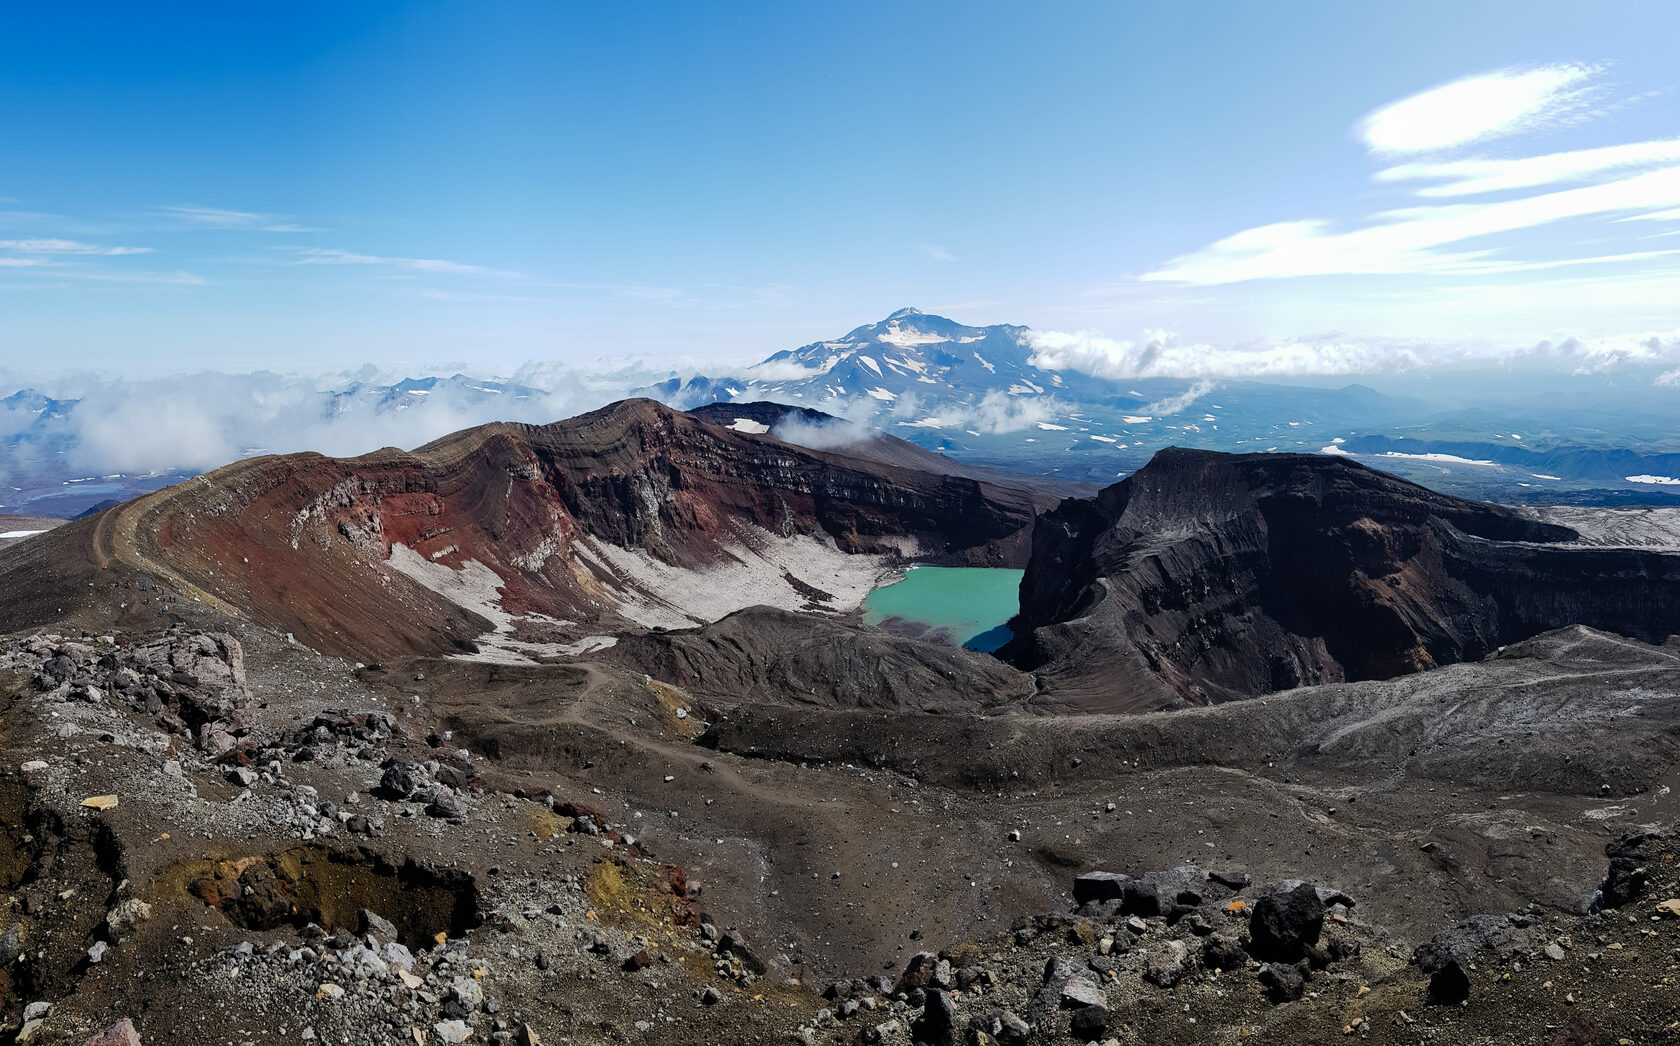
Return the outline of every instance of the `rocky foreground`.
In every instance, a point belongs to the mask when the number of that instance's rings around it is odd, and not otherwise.
[[[611,782],[567,792],[507,773],[435,729],[420,695],[397,705],[291,649],[264,650],[257,683],[247,673],[245,646],[231,634],[179,628],[140,636],[18,636],[0,648],[4,825],[0,881],[9,902],[0,948],[6,1034],[26,1044],[772,1042],[923,1044],[1326,1042],[1611,1044],[1680,1041],[1680,838],[1670,831],[1632,831],[1608,843],[1606,870],[1583,913],[1533,904],[1511,913],[1440,919],[1433,937],[1410,941],[1367,919],[1365,899],[1325,882],[1254,881],[1242,864],[1058,873],[1071,895],[1063,906],[935,944],[914,918],[883,932],[902,941],[887,969],[826,977],[816,956],[796,961],[779,939],[737,925],[753,912],[717,907],[705,888],[644,840],[656,812],[612,813]],[[1023,830],[998,828],[995,850],[1016,849]]]

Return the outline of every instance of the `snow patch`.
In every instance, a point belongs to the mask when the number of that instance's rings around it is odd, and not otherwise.
[[[769,432],[770,426],[747,418],[736,418],[726,427],[730,429],[751,434],[763,434]]]
[[[1418,460],[1440,463],[1471,465],[1489,467],[1497,466],[1495,461],[1483,459],[1470,459],[1455,455],[1440,453],[1421,453],[1417,454],[1389,451],[1381,455],[1382,457]],[[1676,484],[1680,484],[1680,480],[1675,480]]]
[[[875,336],[878,341],[903,349],[908,349],[919,345],[943,343],[949,340],[943,336],[927,332],[901,329],[897,321],[892,321],[888,330]]]
[[[738,541],[725,547],[719,563],[694,569],[669,565],[640,550],[628,550],[587,536],[579,544],[580,560],[596,570],[598,579],[617,590],[618,613],[644,627],[689,628],[715,621],[749,606],[764,605],[786,610],[806,610],[811,600],[787,581],[789,575],[834,597],[821,606],[836,612],[850,612],[891,571],[887,556],[845,553],[826,538],[798,535],[783,538],[756,527],[743,526]],[[913,540],[905,539],[903,553],[914,556],[918,550]]]
[[[984,368],[989,372],[995,373],[996,369],[994,365],[989,362],[977,352],[972,353],[975,360]]]
[[[503,580],[494,570],[477,560],[465,560],[459,570],[430,560],[402,543],[394,543],[387,562],[390,567],[455,604],[488,619],[493,625],[492,631],[477,637],[478,653],[453,655],[454,659],[506,664],[530,664],[542,657],[572,656],[613,646],[618,641],[612,636],[587,636],[574,643],[534,643],[516,639],[516,619],[501,607]],[[530,613],[523,618],[558,627],[571,623]]]

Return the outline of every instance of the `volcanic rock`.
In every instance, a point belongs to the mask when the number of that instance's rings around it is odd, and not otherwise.
[[[82,1046],[142,1046],[141,1040],[130,1018],[123,1018],[85,1040]]]
[[[401,654],[471,652],[495,626],[465,587],[488,593],[497,614],[539,614],[552,621],[597,622],[615,631],[632,621],[700,624],[751,602],[722,603],[715,583],[680,606],[667,581],[677,572],[751,560],[761,565],[751,578],[822,606],[821,577],[798,578],[799,560],[815,549],[896,560],[909,550],[927,562],[1018,567],[1025,562],[1033,515],[1054,501],[1030,480],[969,479],[954,465],[934,471],[812,449],[714,424],[647,400],[628,400],[551,425],[491,424],[447,436],[409,453],[387,450],[347,460],[306,454],[250,458],[120,506],[103,516],[58,527],[0,560],[0,632],[21,627],[87,587],[101,562],[148,565],[207,604],[295,637],[311,649],[370,662]],[[190,663],[174,667],[214,689],[217,680]]]
[[[1485,656],[1500,647],[1565,625],[1584,624],[1657,643],[1680,629],[1680,557],[1646,550],[1572,547],[1576,532],[1498,507],[1443,495],[1335,455],[1232,454],[1168,448],[1133,475],[1088,499],[1070,499],[1039,519],[1023,584],[1021,616],[1004,655],[1039,675],[1042,687],[1069,710],[1116,711],[1226,700],[1316,683],[1385,678]]]
[[[1262,898],[1255,904],[1250,921],[1251,953],[1263,962],[1294,962],[1306,955],[1308,948],[1317,944],[1322,929],[1325,910],[1315,888],[1307,884],[1302,884],[1287,892],[1272,893]]]

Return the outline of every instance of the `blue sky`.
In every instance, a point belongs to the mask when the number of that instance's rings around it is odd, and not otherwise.
[[[389,368],[508,372],[529,359],[713,367],[830,336],[909,304],[968,322],[1029,324],[1093,370],[1151,338],[1191,347],[1231,373],[1255,372],[1256,351],[1301,373],[1460,361],[1572,338],[1607,358],[1680,356],[1680,107],[1673,53],[1680,12],[1671,2],[1614,4],[548,4],[37,5],[12,10],[0,42],[0,368],[14,372]]]

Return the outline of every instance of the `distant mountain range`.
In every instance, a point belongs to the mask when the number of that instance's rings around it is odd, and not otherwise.
[[[1446,492],[1493,501],[1595,504],[1680,504],[1680,441],[1671,424],[1680,390],[1555,379],[1551,387],[1531,389],[1507,375],[1442,375],[1423,399],[1387,393],[1362,385],[1286,384],[1258,380],[1112,379],[1045,365],[1028,327],[1005,324],[975,327],[907,307],[833,339],[774,353],[756,365],[718,374],[681,376],[645,386],[601,384],[598,403],[637,394],[683,410],[716,404],[774,401],[814,410],[896,435],[965,463],[1083,483],[1107,483],[1138,469],[1161,447],[1346,454]],[[412,445],[460,427],[493,420],[551,421],[561,390],[459,373],[307,390],[285,421],[226,434],[226,455],[185,465],[161,450],[148,468],[117,467],[81,443],[88,405],[23,388],[0,400],[0,510],[70,518],[96,504],[156,489],[230,458],[308,449],[346,451],[319,443],[322,432],[340,425],[351,449],[386,443]],[[783,428],[783,437],[829,449],[845,436],[808,425]]]
[[[1647,389],[1642,396],[1538,393],[1528,399],[1466,405],[1385,394],[1363,385],[1290,385],[1258,380],[1110,379],[1041,366],[1026,326],[971,327],[908,307],[838,338],[776,353],[736,375],[675,378],[637,391],[681,408],[769,399],[813,408],[880,428],[959,460],[1076,481],[1107,482],[1141,467],[1158,449],[1173,445],[1241,452],[1264,451],[1346,454],[1444,491],[1499,501],[1643,504],[1680,504],[1680,443],[1672,429],[1673,398]],[[1450,390],[1459,400],[1489,376],[1476,375]],[[1493,376],[1502,395],[1522,386],[1512,378]]]

